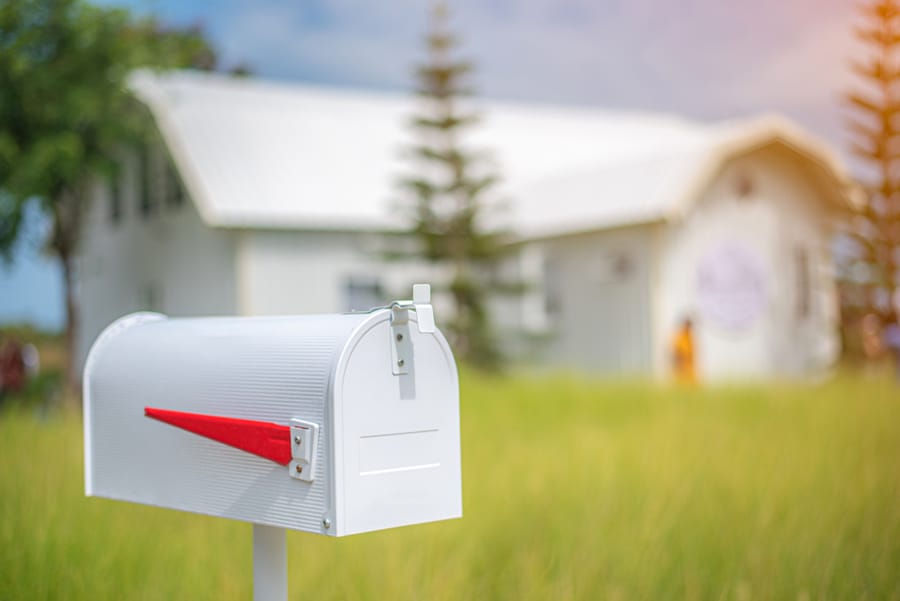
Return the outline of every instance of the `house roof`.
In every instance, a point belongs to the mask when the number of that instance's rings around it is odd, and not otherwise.
[[[402,198],[397,181],[411,173],[412,162],[406,153],[414,139],[409,124],[420,101],[411,96],[278,83],[193,72],[156,73],[143,71],[132,76],[131,86],[137,97],[149,107],[204,221],[214,227],[329,229],[402,229],[407,225],[397,202]],[[783,143],[807,157],[839,185],[847,180],[843,166],[827,147],[784,119],[773,117],[709,125],[666,115],[584,108],[486,102],[475,105],[484,121],[464,140],[474,148],[486,150],[502,179],[493,196],[501,200],[492,219],[527,238],[676,218],[685,210],[698,190],[727,158],[771,142]]]

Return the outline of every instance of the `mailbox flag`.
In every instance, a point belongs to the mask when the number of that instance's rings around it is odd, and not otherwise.
[[[279,464],[287,466],[292,461],[291,435],[289,427],[267,422],[192,413],[145,407],[145,416],[152,418],[270,460]]]

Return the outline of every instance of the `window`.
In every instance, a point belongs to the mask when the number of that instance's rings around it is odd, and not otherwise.
[[[110,177],[109,184],[109,219],[112,224],[116,224],[120,222],[122,217],[122,203],[121,174],[117,171]]]
[[[139,192],[138,196],[139,202],[139,213],[143,218],[147,218],[153,212],[152,193],[152,165],[150,149],[147,145],[141,145],[138,152]]]
[[[376,278],[368,276],[352,276],[346,280],[344,295],[344,305],[346,311],[365,311],[385,304],[384,292],[380,283]]]
[[[521,325],[527,333],[541,334],[546,333],[550,325],[550,316],[548,312],[548,305],[557,302],[548,295],[545,269],[549,266],[545,247],[537,243],[531,243],[521,247],[518,256],[518,274],[511,273],[510,277],[522,287],[519,302],[521,318]]]
[[[809,258],[807,251],[802,248],[795,249],[796,291],[797,297],[796,314],[798,319],[803,319],[809,316],[811,307],[811,290]]]
[[[183,205],[185,201],[185,193],[182,182],[177,169],[171,159],[166,161],[166,167],[165,171],[166,181],[165,194],[167,205],[171,207],[179,207]]]
[[[625,251],[612,251],[597,257],[595,269],[596,276],[601,284],[611,284],[623,282],[629,278],[635,269],[634,261],[629,253]]]
[[[163,298],[160,286],[155,282],[151,282],[146,284],[140,289],[138,298],[139,306],[142,310],[152,311],[163,312]]]
[[[746,173],[740,173],[735,181],[735,189],[738,199],[743,200],[749,200],[755,192],[755,186],[754,181],[750,175]]]
[[[544,311],[547,321],[551,321],[556,320],[561,312],[562,306],[561,289],[562,291],[562,276],[558,262],[554,257],[545,257],[543,267],[543,301]]]

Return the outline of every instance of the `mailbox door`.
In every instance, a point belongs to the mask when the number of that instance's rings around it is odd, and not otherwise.
[[[391,328],[390,311],[381,311],[362,327],[348,344],[338,362],[334,385],[335,428],[340,434],[336,441],[336,535],[342,535],[462,516],[459,422],[459,397],[457,372],[451,350],[441,333],[420,333],[412,315],[410,327],[402,329],[406,350],[403,373],[396,374],[397,350],[392,348],[399,331]]]

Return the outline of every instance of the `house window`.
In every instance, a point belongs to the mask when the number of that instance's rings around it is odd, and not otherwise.
[[[171,160],[167,160],[165,172],[166,178],[166,200],[169,207],[179,207],[183,205],[185,201],[185,193],[181,179],[177,170],[174,164]]]
[[[115,224],[121,222],[122,214],[121,178],[121,174],[117,171],[110,179],[109,184],[109,218],[111,223]]]
[[[153,211],[152,194],[152,166],[151,155],[148,145],[141,145],[138,152],[139,192],[138,196],[139,200],[139,213],[144,218],[149,217]]]
[[[547,320],[552,321],[558,318],[562,308],[561,288],[562,284],[562,279],[559,269],[559,264],[553,257],[548,257],[544,259],[543,270],[543,297],[544,312]]]
[[[604,284],[611,284],[623,282],[629,278],[635,269],[634,261],[630,254],[624,251],[614,251],[598,257],[594,269],[599,283]]]
[[[346,311],[365,311],[385,304],[385,297],[383,289],[377,278],[366,276],[352,276],[346,280],[344,292],[344,307]]]
[[[139,295],[139,305],[142,310],[153,311],[163,311],[163,300],[160,286],[155,282],[151,282],[144,285],[141,289]]]
[[[809,256],[806,250],[798,247],[795,251],[796,289],[797,298],[796,313],[798,319],[803,319],[809,316],[811,307],[811,290]]]
[[[746,200],[751,198],[755,190],[754,182],[751,176],[746,173],[740,173],[736,179],[735,184],[735,190],[738,198],[742,200]]]

